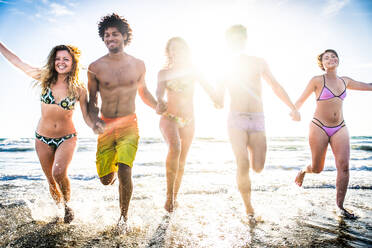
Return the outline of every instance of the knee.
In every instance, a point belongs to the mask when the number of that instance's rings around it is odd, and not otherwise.
[[[104,179],[105,178],[100,178],[100,182],[104,185],[106,185],[104,186],[112,184],[112,180]]]
[[[52,172],[53,178],[55,181],[59,182],[65,179],[66,175],[66,172],[61,165],[57,164],[54,167]]]
[[[120,163],[118,163],[118,178],[121,183],[131,181],[132,171],[131,167],[128,166],[128,165]]]
[[[322,172],[323,168],[321,167],[316,167],[312,166],[311,171],[313,173],[318,174]]]
[[[256,164],[252,166],[254,168],[252,168],[256,173],[260,173],[264,168],[264,163],[260,163],[259,165]]]
[[[237,184],[240,191],[244,190],[248,187],[250,186],[249,168],[248,166],[247,166],[243,167],[238,167],[237,174],[237,178],[236,176],[237,182]]]
[[[241,178],[245,179],[243,178],[249,177],[249,170],[250,170],[248,165],[244,166],[238,166],[237,173],[237,179],[240,180]]]
[[[241,170],[245,168],[249,168],[249,160],[244,156],[237,156],[236,161],[238,166],[238,170]]]
[[[113,184],[114,180],[115,182],[115,177],[114,173],[111,173],[105,176],[101,177],[100,178],[100,182],[104,185],[109,185]]]
[[[181,152],[181,146],[179,142],[171,142],[169,145],[169,155],[171,155],[173,157],[179,157]]]
[[[237,178],[237,182],[238,190],[243,193],[251,192],[250,191],[251,185],[250,180],[248,175],[248,179],[247,177],[242,177],[238,176]]]
[[[349,161],[347,160],[339,160],[341,161],[336,161],[337,168],[338,172],[345,174],[348,174],[349,172]]]

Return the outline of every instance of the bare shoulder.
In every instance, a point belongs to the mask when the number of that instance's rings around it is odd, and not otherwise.
[[[105,55],[101,57],[96,60],[89,65],[88,70],[90,72],[94,74],[96,74],[101,66],[102,66],[103,63],[104,65],[107,55]]]
[[[247,56],[248,61],[250,65],[251,66],[257,70],[261,73],[263,73],[269,69],[267,62],[263,58],[255,56]]]
[[[145,71],[145,65],[144,61],[131,55],[127,54],[127,60],[128,60],[130,64],[135,65],[136,68],[141,72]]]
[[[345,76],[340,76],[341,80],[342,78],[347,84],[349,81],[353,81],[353,79],[349,77]]]
[[[323,82],[323,75],[316,75],[312,77],[310,81],[315,82]]]
[[[77,88],[79,99],[82,95],[83,96],[87,94],[87,90],[84,84],[81,84],[78,88],[78,90]]]
[[[309,84],[311,84],[315,87],[317,88],[321,88],[323,85],[323,75],[318,75],[314,76],[310,79]]]
[[[158,76],[158,81],[165,81],[166,76],[168,75],[168,71],[170,70],[167,69],[161,69],[160,71],[159,69]]]

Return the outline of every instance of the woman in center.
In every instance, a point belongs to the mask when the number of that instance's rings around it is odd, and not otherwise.
[[[201,75],[192,64],[189,48],[185,40],[179,37],[175,37],[170,39],[167,43],[165,52],[167,61],[165,66],[158,74],[158,84],[156,94],[158,102],[157,112],[162,115],[160,119],[160,129],[165,140],[168,145],[168,152],[166,160],[166,171],[167,189],[165,206],[164,207],[166,211],[173,212],[178,192],[180,187],[188,152],[194,136],[194,116],[193,99],[195,82],[199,82],[204,89],[211,98],[215,99],[214,89],[206,83]],[[163,108],[167,108],[166,112],[160,113]],[[167,96],[167,101],[164,100],[165,92]]]

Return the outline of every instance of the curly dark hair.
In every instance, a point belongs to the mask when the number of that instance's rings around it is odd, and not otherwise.
[[[326,50],[317,56],[317,62],[319,67],[324,71],[325,71],[325,69],[322,63],[322,59],[325,53],[329,52],[334,54],[338,59],[339,57],[336,51],[332,49],[326,49]]]
[[[126,45],[130,43],[132,38],[132,30],[126,19],[122,17],[115,13],[110,14],[112,15],[107,15],[101,18],[100,22],[98,24],[98,29],[99,35],[104,41],[104,33],[107,28],[112,27],[116,27],[122,35],[127,34],[127,37],[125,41],[124,40],[124,45]]]

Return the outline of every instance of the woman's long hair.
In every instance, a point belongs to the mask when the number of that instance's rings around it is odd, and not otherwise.
[[[71,55],[72,59],[72,67],[66,78],[66,81],[68,85],[68,97],[72,99],[73,98],[79,98],[79,88],[85,87],[79,80],[79,60],[81,52],[77,47],[70,45],[58,45],[53,48],[50,52],[47,59],[47,63],[45,65],[42,69],[40,80],[35,84],[41,86],[43,93],[54,84],[55,84],[58,78],[58,73],[55,69],[55,61],[56,55],[58,51],[67,51]]]
[[[174,58],[170,56],[169,50],[172,43],[176,42],[180,43],[184,46],[186,54],[185,60],[185,64],[187,65],[191,65],[191,57],[190,50],[188,45],[184,39],[180,37],[174,37],[170,39],[169,39],[166,45],[165,53],[166,59],[166,63],[164,67],[167,69],[169,69],[173,67],[174,63]]]

